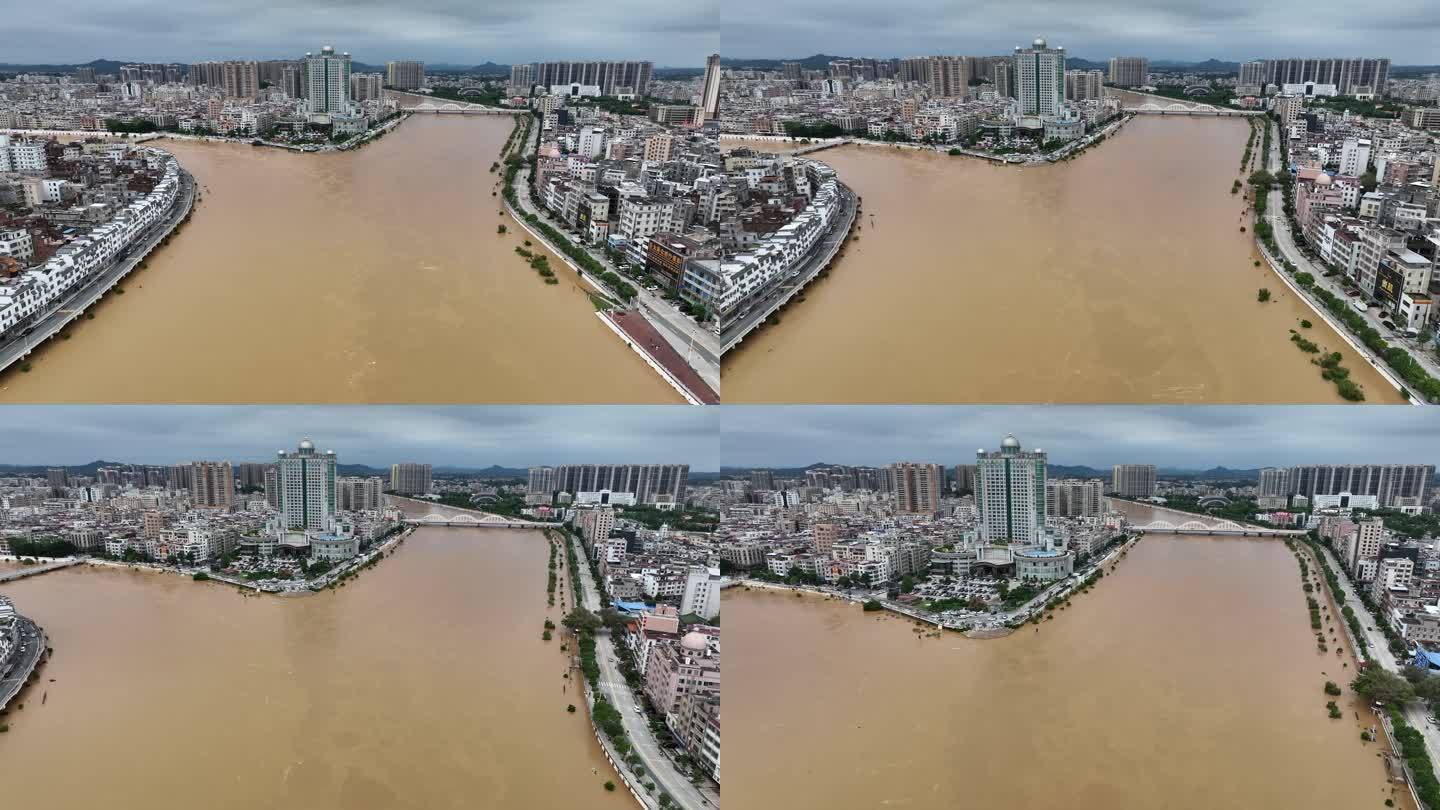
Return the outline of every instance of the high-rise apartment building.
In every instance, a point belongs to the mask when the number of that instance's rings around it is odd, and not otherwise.
[[[1112,57],[1109,61],[1109,85],[1123,87],[1138,87],[1147,84],[1148,70],[1148,59],[1144,57]]]
[[[1049,48],[1044,38],[1036,38],[1030,48],[1016,47],[1012,58],[1014,90],[1013,96],[1018,100],[1020,114],[1047,117],[1057,117],[1062,113],[1065,102],[1065,52],[1063,48]]]
[[[976,473],[977,469],[976,465],[962,465],[954,466],[954,481],[957,492],[973,492],[975,488]]]
[[[351,103],[350,90],[351,59],[348,53],[336,54],[332,46],[324,46],[319,54],[307,53],[304,58],[308,105],[309,112],[313,114],[338,114],[348,112]]]
[[[1240,64],[1237,86],[1263,88],[1267,81],[1267,67],[1265,61],[1256,60]]]
[[[407,495],[428,494],[432,489],[432,465],[417,463],[400,463],[392,465],[390,476],[390,489],[397,493]]]
[[[719,112],[721,76],[721,58],[719,54],[711,54],[707,59],[702,84],[702,101],[701,105],[705,119],[710,120],[718,118]]]
[[[995,91],[999,96],[1007,98],[1014,97],[1013,63],[1009,61],[992,64],[991,72]]]
[[[928,514],[937,512],[944,483],[944,475],[943,468],[937,464],[901,462],[889,465],[894,486],[897,510],[902,512]]]
[[[51,468],[47,470],[47,483],[52,494],[58,497],[64,495],[69,484],[68,474],[66,468]]]
[[[264,489],[266,474],[271,465],[267,464],[246,462],[238,465],[238,483],[241,489],[250,490],[259,490]]]
[[[1154,497],[1156,489],[1156,465],[1136,464],[1119,464],[1112,467],[1112,491],[1123,497],[1140,499]]]
[[[337,511],[372,511],[380,509],[383,504],[384,480],[377,476],[368,477],[345,477],[337,479]]]
[[[1347,492],[1353,495],[1373,495],[1382,507],[1424,505],[1435,474],[1435,465],[1409,464],[1392,464],[1388,465],[1306,465],[1289,468],[1289,495],[1301,495],[1313,501],[1315,495],[1336,495]]]
[[[387,68],[385,76],[385,84],[396,89],[409,90],[423,88],[425,84],[425,73],[424,62],[420,61],[401,60],[387,62]]]
[[[534,64],[512,64],[510,80],[508,87],[512,93],[523,93],[528,94],[533,88],[536,76]]]
[[[1258,483],[1257,494],[1258,498],[1285,498],[1290,494],[1289,479],[1289,470],[1282,468],[1265,468],[1260,470]]]
[[[350,79],[350,96],[353,101],[377,100],[382,98],[385,77],[379,73],[352,73]]]
[[[222,88],[226,97],[231,98],[249,100],[258,99],[260,92],[260,81],[257,61],[227,61],[222,64]]]
[[[190,475],[189,490],[193,506],[226,510],[233,510],[235,489],[234,468],[228,461],[195,461],[190,464]]]
[[[1263,60],[1264,83],[1280,85],[1313,83],[1335,85],[1340,95],[1355,95],[1361,93],[1372,93],[1378,96],[1384,95],[1387,89],[1391,61],[1387,58],[1287,58]]]
[[[1082,517],[1100,515],[1103,511],[1103,497],[1104,483],[1098,479],[1084,480],[1057,479],[1046,481],[1046,490],[1047,517]]]
[[[530,473],[531,486],[538,478],[543,481],[546,475],[553,475],[553,491],[561,491],[569,493],[609,491],[617,493],[633,493],[640,504],[670,503],[681,504],[685,502],[689,469],[689,464],[671,464],[589,465],[563,465],[551,468],[531,468]],[[547,474],[536,470],[552,470]]]
[[[979,512],[981,538],[988,542],[1011,542],[1026,543],[1039,542],[1042,538],[1046,513],[1046,454],[1041,450],[1024,451],[1014,435],[1006,435],[998,451],[977,450],[976,505]]]
[[[773,470],[752,470],[750,474],[750,481],[752,489],[757,490],[775,490],[775,479]]]
[[[283,516],[284,528],[292,530],[327,531],[331,528],[336,505],[337,477],[336,473],[337,461],[333,451],[318,452],[312,440],[305,438],[294,451],[278,451],[275,465],[277,486],[278,508]]]
[[[1065,77],[1067,98],[1074,101],[1103,99],[1104,73],[1098,70],[1072,70],[1066,72]]]
[[[961,56],[933,56],[926,59],[927,82],[932,96],[947,98],[962,98],[968,95],[970,75],[968,58]]]
[[[612,96],[627,92],[643,97],[648,91],[653,71],[653,63],[648,61],[583,61],[579,62],[542,62],[535,65],[535,83],[545,86],[577,84],[599,87],[602,95]]]

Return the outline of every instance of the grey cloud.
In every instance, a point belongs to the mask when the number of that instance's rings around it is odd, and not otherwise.
[[[1144,55],[1156,59],[1243,59],[1291,55],[1388,56],[1398,64],[1434,64],[1433,31],[1440,26],[1440,17],[1429,0],[1396,0],[1376,7],[1333,0],[1311,0],[1302,11],[1293,4],[1269,4],[1220,0],[1088,0],[1084,2],[960,2],[956,0],[897,0],[880,5],[847,6],[822,0],[792,0],[781,5],[757,0],[734,0],[725,5],[722,24],[722,54],[739,57],[801,57],[815,53],[883,57],[931,53],[1000,54],[1040,34],[1076,56],[1099,60],[1114,55]]]
[[[522,466],[574,462],[685,462],[702,471],[718,467],[718,414],[715,409],[665,406],[109,406],[7,406],[0,409],[0,464],[81,464],[100,459],[138,463],[165,464],[196,458],[263,461],[307,435],[322,447],[335,450],[343,463],[383,465],[406,459],[451,466]]]
[[[59,3],[21,5],[7,11],[1,61],[24,63],[82,62],[97,58],[173,61],[234,58],[290,58],[328,43],[370,64],[403,57],[471,65],[490,60],[503,63],[564,58],[647,58],[662,66],[699,66],[718,46],[718,2],[711,0],[690,4],[662,3],[651,0],[614,0],[604,5],[573,0],[536,0],[524,3],[476,3],[457,0],[409,0],[403,4],[378,0],[324,0],[300,5],[274,0],[238,4],[224,0],[195,0],[185,3],[138,0],[118,6],[108,0],[63,0]]]
[[[1153,463],[1163,466],[1206,468],[1214,466],[1247,467],[1309,463],[1387,462],[1434,463],[1440,459],[1440,420],[1426,408],[1315,406],[725,406],[721,421],[721,453],[724,466],[800,466],[816,462],[877,465],[906,459],[956,465],[972,458],[976,448],[994,448],[1006,433],[1014,433],[1027,446],[1045,448],[1054,463],[1102,466],[1117,463]]]

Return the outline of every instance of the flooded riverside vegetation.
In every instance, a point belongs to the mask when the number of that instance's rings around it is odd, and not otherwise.
[[[241,144],[159,140],[152,144],[173,152],[196,179],[201,196],[190,222],[122,284],[124,296],[111,295],[67,331],[71,339],[51,342],[33,356],[29,373],[14,368],[0,377],[0,402],[53,402],[682,402],[679,396],[597,318],[583,282],[551,255],[560,284],[547,286],[514,253],[528,237],[515,226],[501,234],[500,170],[490,171],[515,126],[512,117],[414,115],[383,138],[351,152],[306,154]]]
[[[726,686],[731,754],[727,800],[738,807],[1068,807],[1082,810],[1207,809],[1222,807],[1382,808],[1389,798],[1399,807],[1413,806],[1403,788],[1393,793],[1380,755],[1387,743],[1362,741],[1359,734],[1377,721],[1348,687],[1356,666],[1348,653],[1318,652],[1293,554],[1280,539],[1153,535],[1142,538],[1098,588],[1037,628],[1028,624],[1005,638],[975,641],[957,633],[911,633],[911,621],[837,600],[744,589],[726,591],[725,605],[735,665]],[[1342,696],[1325,694],[1327,680],[1343,686]],[[1333,720],[1325,704],[1333,699],[1343,715]]]
[[[420,528],[380,565],[332,591],[290,598],[246,595],[230,586],[119,568],[79,567],[5,584],[4,593],[48,632],[56,652],[0,739],[0,777],[7,805],[65,810],[95,807],[213,808],[294,807],[325,809],[634,807],[633,798],[603,788],[615,776],[594,738],[576,682],[567,678],[569,655],[539,637],[543,621],[562,617],[543,590],[550,544],[535,530]]]
[[[1253,242],[1245,195],[1231,193],[1251,127],[1243,120],[1137,115],[1101,144],[1070,161],[1031,167],[1001,166],[985,160],[882,146],[844,146],[817,152],[862,199],[859,227],[839,260],[771,325],[755,333],[725,357],[723,375],[726,402],[1216,402],[1341,402],[1337,389],[1288,339],[1303,319],[1314,322],[1304,336],[1327,352],[1339,351],[1368,402],[1400,402],[1400,394],[1262,264]],[[793,151],[789,145],[726,141],[772,151]],[[1255,300],[1261,286],[1274,291],[1268,303]]]

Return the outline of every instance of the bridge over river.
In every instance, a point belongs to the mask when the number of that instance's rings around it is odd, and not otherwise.
[[[9,571],[0,572],[0,583],[16,580],[65,568],[80,564],[82,560],[75,558],[68,558],[49,563],[32,565]]]
[[[422,516],[407,515],[402,519],[405,524],[413,526],[427,526],[473,528],[499,528],[542,529],[556,526],[557,524],[509,518],[486,513],[474,514],[454,512],[448,513],[433,512]]]
[[[1126,112],[1140,114],[1183,116],[1216,117],[1245,117],[1262,116],[1266,113],[1262,110],[1245,110],[1213,105],[1205,103],[1117,89],[1110,89],[1108,93],[1120,99],[1122,108]]]
[[[392,90],[386,92],[399,103],[402,112],[467,115],[515,115],[526,110],[493,107],[467,102],[432,97],[425,95]]]
[[[1133,529],[1150,533],[1232,536],[1273,537],[1301,536],[1307,532],[1301,529],[1287,529],[1243,523],[1226,518],[1182,511],[1154,504],[1136,502],[1119,499],[1109,499],[1110,506],[1126,514]]]

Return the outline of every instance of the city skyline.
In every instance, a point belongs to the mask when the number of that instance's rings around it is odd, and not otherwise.
[[[1440,431],[1420,408],[1387,408],[1380,419],[1356,421],[1353,407],[1339,406],[1208,406],[1204,408],[1165,406],[960,406],[902,405],[894,406],[803,406],[804,420],[794,418],[801,406],[741,406],[726,408],[721,423],[721,468],[795,468],[817,463],[881,467],[902,459],[946,464],[971,463],[977,449],[995,448],[1006,434],[1013,434],[1028,449],[1043,449],[1055,466],[1089,466],[1104,470],[1116,464],[1152,464],[1162,468],[1203,470],[1221,466],[1240,469],[1316,464],[1436,463],[1440,458]]]
[[[910,0],[878,6],[839,7],[816,0],[801,0],[780,6],[746,0],[726,7],[719,38],[727,58],[798,58],[816,53],[881,57],[902,57],[927,54],[1003,55],[1041,35],[1074,56],[1096,60],[1114,56],[1146,55],[1154,59],[1201,60],[1212,58],[1231,61],[1280,56],[1390,56],[1398,65],[1435,62],[1433,41],[1440,23],[1429,4],[1416,0],[1390,3],[1382,15],[1360,6],[1329,0],[1308,4],[1306,14],[1298,16],[1284,5],[1257,5],[1234,0],[1211,3],[1181,0],[1092,0],[1083,4],[1050,2],[1019,4],[987,2],[965,4]]]
[[[268,1],[240,6],[209,0],[179,6],[147,0],[120,7],[92,0],[66,0],[59,6],[30,6],[7,12],[6,26],[11,36],[2,61],[15,64],[80,64],[99,58],[158,62],[215,59],[292,59],[325,43],[355,56],[356,61],[381,64],[391,59],[413,59],[436,63],[474,65],[489,61],[504,64],[556,59],[644,58],[654,60],[658,66],[698,67],[718,46],[717,4],[703,2],[699,8],[631,0],[599,6],[567,0],[554,0],[503,7],[470,4],[448,0],[418,0],[401,6],[372,1],[301,6]],[[645,20],[643,25],[626,24],[631,20]]]
[[[18,406],[7,407],[6,446],[0,464],[24,466],[83,465],[99,460],[121,463],[168,465],[198,459],[273,462],[277,450],[292,448],[303,438],[311,438],[320,450],[334,450],[342,464],[388,468],[391,463],[419,462],[441,467],[483,468],[493,465],[517,469],[546,464],[613,463],[682,463],[698,471],[718,470],[718,416],[709,409],[656,406],[271,406],[182,405]]]

